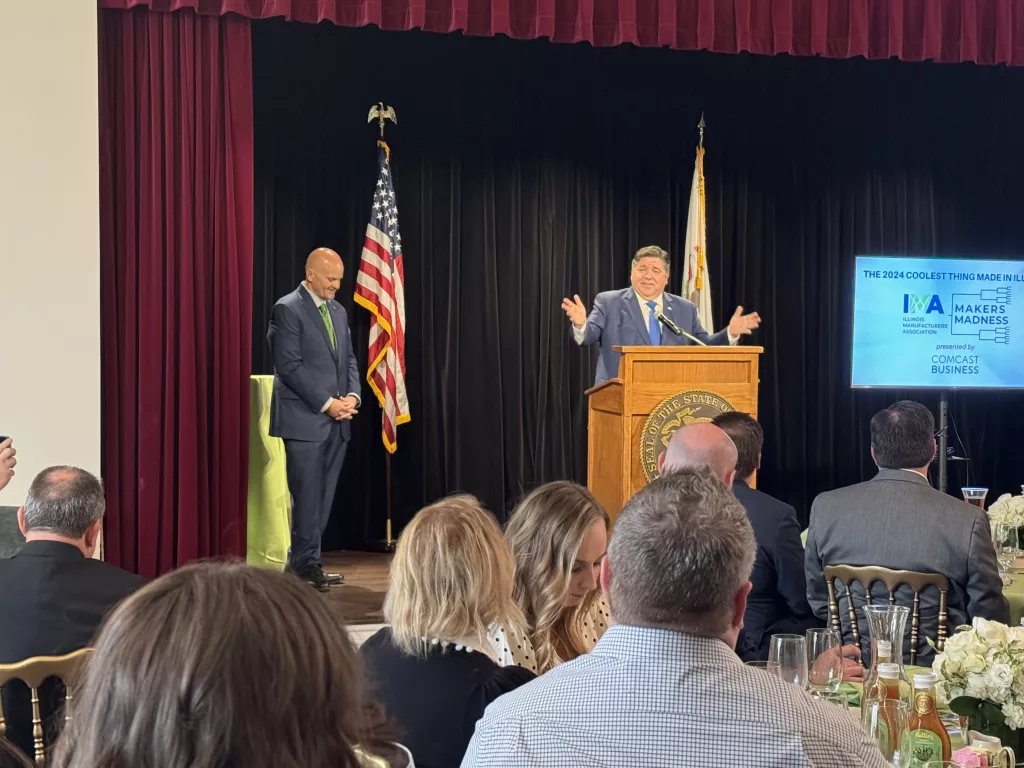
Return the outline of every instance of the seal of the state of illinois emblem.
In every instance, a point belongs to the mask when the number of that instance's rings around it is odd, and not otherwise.
[[[734,406],[718,394],[703,390],[689,390],[672,395],[665,399],[654,408],[644,425],[640,440],[640,455],[644,474],[648,482],[659,477],[658,458],[665,451],[672,436],[678,428],[692,423],[709,422],[722,413],[735,410]]]

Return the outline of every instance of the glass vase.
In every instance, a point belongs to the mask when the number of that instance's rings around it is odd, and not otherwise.
[[[910,705],[911,699],[912,687],[903,662],[904,635],[910,611],[908,607],[884,604],[863,606],[863,610],[868,622],[870,647],[870,665],[865,676],[863,691],[865,700],[872,698],[879,698],[878,683],[878,645],[880,641],[888,642],[891,650],[891,662],[899,664],[900,690],[900,699]],[[884,690],[880,696],[884,697]]]

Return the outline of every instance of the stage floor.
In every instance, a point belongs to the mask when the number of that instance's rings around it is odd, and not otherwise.
[[[391,555],[387,554],[341,551],[322,553],[323,566],[326,571],[343,573],[345,580],[344,584],[330,589],[326,597],[342,614],[349,625],[378,625],[383,623],[382,607],[387,587],[388,574]]]

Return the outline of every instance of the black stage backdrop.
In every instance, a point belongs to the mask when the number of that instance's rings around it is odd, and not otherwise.
[[[254,372],[271,372],[265,334],[271,304],[298,283],[307,251],[320,244],[336,248],[347,262],[341,302],[348,306],[361,368],[365,370],[369,315],[350,301],[375,175],[375,127],[365,124],[369,105],[381,99],[395,107],[400,125],[388,128],[406,263],[408,379],[413,422],[399,430],[399,449],[393,461],[396,532],[422,504],[456,490],[477,494],[501,519],[523,492],[544,481],[586,476],[586,390],[592,380],[596,354],[571,344],[560,299],[577,291],[588,305],[597,291],[627,286],[630,255],[640,245],[659,243],[673,253],[672,291],[678,291],[698,118],[705,111],[710,273],[719,327],[738,302],[763,316],[760,419],[767,433],[760,487],[792,503],[805,522],[815,493],[872,476],[867,423],[875,410],[909,393],[849,388],[853,261],[855,254],[1015,257],[1024,252],[1024,71],[993,67],[804,59],[568,45],[255,21],[253,31],[256,144]],[[991,485],[992,493],[1021,489],[1022,393],[956,394],[951,409],[971,460],[971,480]],[[385,495],[379,411],[366,388],[326,546],[358,547],[384,534]],[[964,484],[964,463],[951,464],[951,487]],[[916,397],[937,411],[938,394],[924,391]]]

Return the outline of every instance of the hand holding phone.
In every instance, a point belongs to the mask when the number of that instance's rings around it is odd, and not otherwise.
[[[17,463],[16,456],[16,450],[13,445],[13,440],[7,436],[0,436],[0,491],[8,484],[15,473],[14,467]]]

